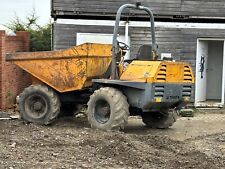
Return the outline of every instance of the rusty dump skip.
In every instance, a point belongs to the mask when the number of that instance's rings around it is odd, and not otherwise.
[[[88,87],[92,85],[91,79],[101,77],[107,70],[110,64],[112,52],[111,53],[112,45],[86,43],[81,45],[72,47],[68,49],[64,50],[57,51],[39,52],[29,52],[21,53],[7,54],[6,60],[14,63],[24,70],[31,74],[36,79],[40,82],[42,82],[50,86],[59,92],[66,92],[78,90]]]

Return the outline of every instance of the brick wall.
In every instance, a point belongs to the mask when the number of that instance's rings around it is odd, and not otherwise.
[[[15,99],[17,95],[23,91],[23,89],[31,84],[31,80],[29,75],[24,71],[12,63],[8,62],[5,61],[5,54],[8,53],[20,52],[29,51],[29,34],[26,32],[20,31],[22,32],[17,32],[15,36],[10,36],[6,35],[5,31],[0,31],[0,109],[4,109],[12,107],[15,103]]]

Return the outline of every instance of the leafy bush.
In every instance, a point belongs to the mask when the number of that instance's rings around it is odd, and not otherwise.
[[[28,16],[26,18],[25,22],[21,20],[18,16],[15,16],[9,23],[5,25],[6,27],[14,32],[19,31],[25,31],[29,32],[30,36],[30,51],[47,51],[51,50],[51,23],[49,23],[43,26],[40,26],[38,23],[38,17],[36,14],[35,10],[33,10],[31,14]]]

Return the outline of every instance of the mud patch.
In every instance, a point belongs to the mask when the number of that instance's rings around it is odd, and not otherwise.
[[[225,134],[221,132],[213,135],[207,135],[191,139],[187,139],[183,141],[178,141],[166,135],[172,130],[166,130],[162,131],[152,130],[143,134],[139,133],[106,132],[91,130],[89,126],[84,118],[75,119],[73,118],[63,118],[51,126],[45,127],[32,124],[26,125],[19,121],[0,121],[0,164],[1,168],[89,168],[147,168],[145,169],[154,168],[191,168],[208,169],[225,168],[225,158],[223,152]],[[219,149],[222,153],[213,153]],[[172,132],[176,132],[174,129]]]

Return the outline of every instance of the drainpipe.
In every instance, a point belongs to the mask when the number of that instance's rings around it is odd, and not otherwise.
[[[129,41],[130,43],[129,38],[129,22],[128,20],[125,24],[125,44],[129,45]],[[124,58],[126,60],[130,59],[130,50],[128,51],[127,52]]]

